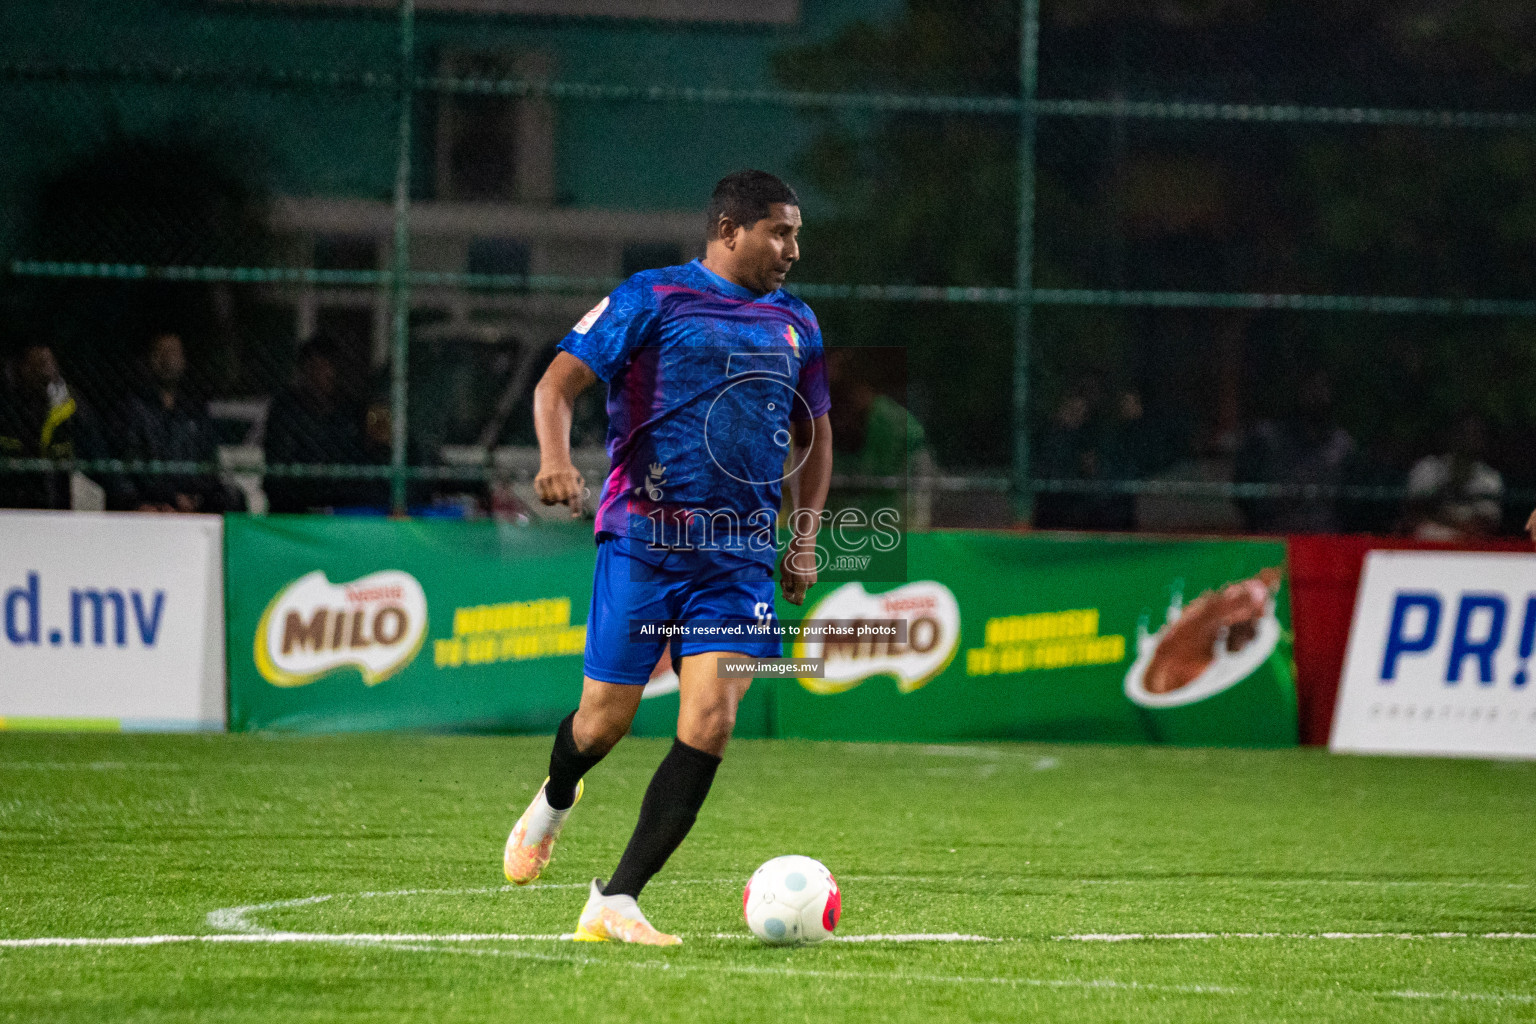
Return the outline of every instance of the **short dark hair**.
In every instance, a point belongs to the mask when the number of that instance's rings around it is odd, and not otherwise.
[[[173,327],[163,325],[147,330],[141,335],[140,346],[140,351],[146,355],[152,353],[156,345],[161,338],[168,336],[174,336],[181,340],[185,346],[186,338],[182,331]]]
[[[299,348],[296,354],[296,362],[303,363],[312,359],[322,359],[339,368],[341,363],[341,346],[335,337],[323,331],[319,331],[309,337]]]
[[[18,365],[25,360],[28,354],[39,349],[45,349],[54,354],[54,346],[50,341],[33,336],[29,336],[7,345],[0,346],[0,387],[3,387],[3,378],[4,364],[8,361]]]
[[[708,208],[707,236],[711,238],[715,237],[721,217],[728,217],[737,225],[748,229],[769,214],[771,206],[775,204],[800,205],[794,190],[778,177],[765,171],[749,169],[735,172],[721,179],[714,187]]]

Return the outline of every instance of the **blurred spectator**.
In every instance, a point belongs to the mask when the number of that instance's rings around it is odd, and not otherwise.
[[[1447,541],[1491,535],[1501,526],[1502,475],[1481,461],[1486,452],[1486,429],[1482,419],[1468,415],[1455,427],[1449,454],[1423,457],[1409,472],[1407,528],[1414,536],[1424,540]]]
[[[828,380],[831,402],[829,417],[833,438],[833,474],[840,477],[879,478],[904,481],[900,487],[837,485],[828,499],[828,509],[859,508],[871,516],[878,507],[893,507],[902,512],[909,529],[927,529],[931,515],[931,487],[928,481],[934,469],[923,427],[902,404],[876,388],[871,377],[888,376],[880,367],[862,364],[889,356],[881,349],[841,349],[828,353]]]
[[[1142,424],[1143,412],[1139,396],[1129,391],[1117,396],[1112,407],[1101,377],[1084,376],[1066,392],[1054,412],[1035,459],[1036,475],[1044,479],[1088,482],[1136,479],[1139,470],[1133,441]],[[1100,492],[1041,492],[1036,498],[1035,525],[1042,529],[1063,529],[1128,531],[1135,527],[1135,500],[1132,494]]]
[[[347,399],[341,380],[343,362],[338,344],[327,335],[316,334],[299,349],[293,383],[273,398],[267,419],[264,447],[267,464],[363,464],[371,462],[363,434],[363,411]],[[263,484],[271,512],[301,512],[359,507],[379,508],[387,503],[387,486],[378,480],[267,476]]]
[[[1236,455],[1235,482],[1306,486],[1336,487],[1351,481],[1357,454],[1356,443],[1349,433],[1335,422],[1331,385],[1325,374],[1315,372],[1303,382],[1290,417],[1280,420],[1259,422],[1251,431]],[[1239,500],[1247,531],[1257,533],[1339,533],[1343,527],[1338,496],[1294,494],[1280,497],[1248,498]]]
[[[1147,414],[1140,391],[1124,387],[1115,394],[1111,416],[1111,431],[1126,479],[1146,480],[1166,469],[1189,450],[1188,428],[1167,416],[1155,416]]]
[[[169,331],[152,335],[145,356],[146,377],[142,386],[125,400],[117,415],[117,445],[123,459],[217,463],[217,434],[205,403],[191,398],[181,388],[187,367],[182,337]],[[146,474],[135,477],[110,498],[112,506],[143,511],[217,513],[244,509],[244,499],[212,473],[181,475]]]
[[[88,409],[72,393],[62,377],[51,347],[45,342],[25,342],[6,366],[0,385],[0,458],[94,459],[105,456],[100,430]],[[70,473],[66,471],[0,472],[0,507],[42,509],[69,509],[71,505]]]

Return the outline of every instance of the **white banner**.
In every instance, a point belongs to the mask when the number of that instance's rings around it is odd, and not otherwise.
[[[0,512],[0,728],[85,727],[164,731],[224,728],[226,720],[221,517],[130,514]]]
[[[1536,638],[1536,555],[1444,552],[1371,552],[1367,557],[1356,604],[1329,748],[1337,752],[1536,758],[1536,665],[1531,661]]]

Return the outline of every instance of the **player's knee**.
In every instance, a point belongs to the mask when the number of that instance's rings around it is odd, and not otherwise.
[[[721,703],[705,709],[700,709],[679,723],[679,738],[685,743],[698,749],[718,756],[724,749],[734,728],[736,715],[734,706]]]
[[[736,720],[736,709],[734,705],[719,709],[710,719],[710,736],[722,747],[732,734]]]
[[[573,739],[579,752],[586,756],[605,756],[628,732],[629,722],[616,717],[597,714],[584,714],[579,711],[572,725]]]

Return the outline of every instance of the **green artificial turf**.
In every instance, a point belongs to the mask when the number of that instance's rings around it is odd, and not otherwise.
[[[0,938],[213,934],[241,927],[305,933],[412,935],[383,942],[177,943],[144,947],[0,948],[0,1021],[925,1021],[1530,1021],[1536,1018],[1536,938],[1425,937],[1436,932],[1536,934],[1536,765],[1331,757],[1319,750],[1235,751],[997,744],[951,747],[750,741],[733,745],[694,832],[641,900],[653,922],[687,940],[665,951],[545,940],[443,942],[447,934],[570,932],[592,876],[610,871],[627,837],[663,741],[630,739],[595,770],[544,879],[526,890],[503,886],[499,855],[507,831],[545,773],[548,739],[387,735],[329,737],[0,735]],[[786,951],[751,942],[740,918],[741,885],[760,861],[789,852],[819,857],[841,880],[845,912],[838,934],[962,932],[997,942],[828,943]],[[1082,942],[1059,938],[1079,933],[1279,932],[1299,936]],[[1408,933],[1409,937],[1325,938],[1336,932]]]

